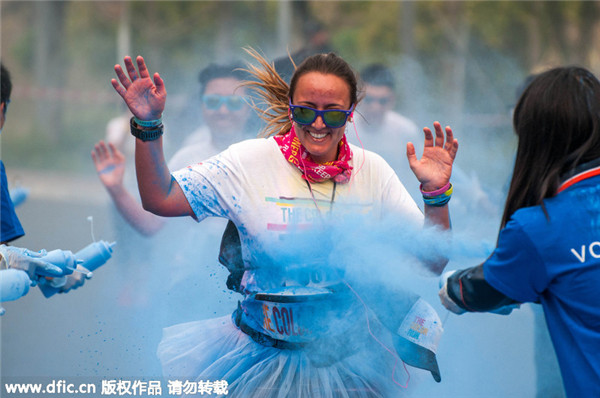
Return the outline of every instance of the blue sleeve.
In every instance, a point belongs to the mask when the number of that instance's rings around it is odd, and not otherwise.
[[[548,276],[541,257],[531,239],[523,230],[518,222],[511,220],[500,233],[497,246],[492,255],[484,262],[483,267],[485,280],[493,287],[505,295],[521,302],[538,302],[540,293],[544,291],[548,283]]]
[[[24,235],[24,231],[16,214],[14,208],[14,206],[10,198],[4,164],[0,160],[0,165],[1,179],[0,183],[1,197],[1,208],[0,221],[1,225],[0,236],[0,242],[8,242],[18,238]]]

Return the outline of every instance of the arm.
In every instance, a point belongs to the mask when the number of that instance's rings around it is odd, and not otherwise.
[[[188,215],[193,216],[193,212],[182,190],[170,174],[163,155],[162,137],[151,141],[136,140],[135,159],[137,180],[143,208],[155,214],[165,216],[179,216]],[[127,71],[126,76],[120,65],[115,65],[115,71],[119,80],[113,78],[111,83],[136,118],[146,121],[159,119],[163,112],[166,101],[166,90],[163,81],[156,72],[152,80],[142,57],[138,56],[136,60],[139,73],[130,57],[125,57],[124,61]]]
[[[458,148],[458,141],[453,137],[453,133],[450,127],[445,128],[446,138],[440,123],[434,122],[435,138],[431,130],[428,127],[423,129],[425,137],[424,144],[424,150],[421,159],[417,159],[414,146],[411,142],[407,144],[407,155],[410,167],[421,184],[422,191],[429,192],[435,191],[443,187],[449,183],[452,172],[452,167]],[[448,204],[441,206],[432,206],[425,203],[424,212],[426,225],[436,226],[442,229],[447,230],[451,228]],[[437,274],[441,273],[448,261],[445,257],[428,264],[429,269]]]
[[[494,312],[502,314],[509,314],[515,306],[518,306],[518,301],[511,299],[490,285],[484,278],[483,265],[457,271],[453,271],[445,274],[446,280],[442,280],[443,284],[439,292],[439,296],[442,303],[447,309],[458,314],[461,314],[467,311],[474,312]]]
[[[157,216],[143,209],[142,205],[133,196],[124,186],[123,181],[125,158],[123,154],[110,142],[107,146],[102,140],[95,145],[91,155],[101,182],[107,190],[119,212],[128,223],[139,232],[146,236],[151,236],[158,232],[164,226],[164,220]]]
[[[545,260],[539,251],[538,247],[531,239],[530,235],[524,229],[519,216],[515,219],[513,215],[504,228],[500,231],[496,247],[493,252],[482,265],[464,270],[444,274],[442,281],[449,280],[442,285],[439,295],[444,305],[453,312],[460,313],[466,311],[486,311],[506,314],[519,303],[530,302],[540,302],[542,294],[547,290],[553,279],[548,273]],[[540,210],[539,221],[546,224],[545,216]],[[533,219],[525,217],[528,222],[537,222]],[[540,234],[546,233],[533,229]]]

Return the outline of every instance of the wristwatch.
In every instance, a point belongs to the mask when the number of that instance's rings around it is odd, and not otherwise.
[[[135,122],[133,116],[130,121],[131,134],[137,138],[143,141],[152,141],[158,139],[164,133],[164,128],[162,123],[159,125],[150,129],[144,128],[140,128]]]

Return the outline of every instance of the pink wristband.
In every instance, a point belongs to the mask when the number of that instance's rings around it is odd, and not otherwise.
[[[420,191],[424,197],[433,197],[438,196],[446,192],[450,187],[450,182],[447,183],[447,184],[440,188],[434,191],[427,192],[422,190],[422,183],[420,186]]]

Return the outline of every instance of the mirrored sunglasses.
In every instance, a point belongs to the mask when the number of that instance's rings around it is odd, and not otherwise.
[[[387,106],[392,100],[391,98],[387,97],[382,97],[366,96],[363,101],[368,104],[371,103],[377,103],[381,105],[382,106]]]
[[[245,103],[244,97],[236,95],[232,95],[226,96],[213,94],[202,96],[202,102],[205,108],[209,110],[216,110],[220,109],[224,104],[229,111],[238,111],[242,109]]]
[[[327,127],[334,128],[338,128],[343,126],[353,111],[353,105],[350,110],[340,110],[336,109],[326,110],[319,110],[305,106],[293,105],[290,100],[289,105],[292,117],[295,122],[302,125],[310,125],[320,116]]]

